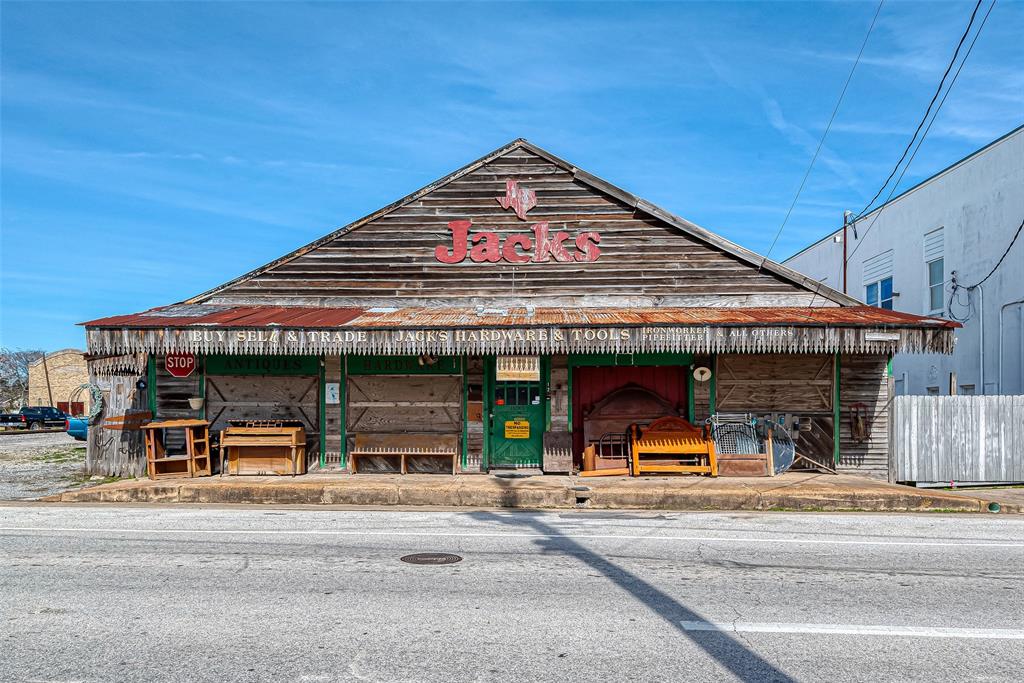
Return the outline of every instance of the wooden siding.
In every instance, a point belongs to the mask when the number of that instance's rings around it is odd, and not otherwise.
[[[891,406],[893,467],[892,479],[901,482],[1024,482],[1024,396],[1014,395],[914,396],[896,396]]]
[[[467,364],[466,381],[468,386],[467,417],[467,463],[463,471],[481,471],[482,463],[485,433],[485,422],[483,394],[484,359],[480,357],[471,357],[466,359]]]
[[[550,398],[550,431],[554,432],[565,433],[569,431],[569,390],[568,355],[551,356],[551,371],[550,382],[548,390]]]
[[[145,375],[124,375],[98,374],[90,373],[90,382],[101,389],[103,398],[100,415],[89,426],[87,437],[87,454],[84,473],[91,475],[131,477],[145,476],[146,462],[140,419],[132,429],[108,428],[108,424],[123,426],[126,416],[149,414],[147,391],[138,391],[137,383]]]
[[[201,395],[200,385],[202,380],[202,358],[196,358],[200,366],[191,376],[184,378],[176,378],[166,371],[165,356],[159,355],[156,359],[156,395],[157,401],[156,420],[201,418],[202,414],[201,410],[192,410],[187,399]]]
[[[355,437],[360,433],[375,434],[461,434],[461,376],[423,375],[365,375],[361,376],[349,376],[347,385],[346,432],[349,450],[354,446]]]
[[[301,422],[305,430],[307,465],[318,462],[320,449],[319,390],[319,376],[209,375],[207,379],[206,416],[211,423],[211,432],[219,433],[229,426],[229,420],[292,420]]]
[[[603,306],[682,305],[805,305],[813,300],[810,292],[742,261],[575,179],[572,173],[524,149],[514,149],[479,168],[311,250],[222,289],[207,301],[218,303],[249,303],[295,305],[458,305],[536,303]],[[503,239],[512,234],[528,234],[533,223],[549,220],[551,234],[563,230],[573,239],[582,231],[600,232],[601,259],[588,263],[474,263],[468,258],[458,265],[437,263],[433,251],[438,244],[450,244],[448,221],[473,219],[473,229],[497,232]],[[508,177],[537,192],[538,204],[524,222],[498,204]],[[818,295],[814,305],[836,305]]]
[[[341,404],[328,404],[325,407],[324,423],[325,439],[325,463],[328,467],[341,465]],[[342,391],[341,380],[341,373],[343,358],[339,356],[324,356],[325,383],[339,383],[339,395]]]
[[[711,404],[710,406],[712,380],[701,382],[694,381],[693,402],[694,400],[694,423],[699,426],[704,424],[711,414]],[[710,369],[714,372],[714,366],[712,356],[697,355],[693,359],[693,368],[706,367]]]
[[[721,412],[753,412],[832,413],[834,386],[834,368],[832,355],[722,355],[717,358],[716,409]]]
[[[184,419],[198,419],[203,417],[203,410],[194,410],[190,407],[188,398],[201,396],[200,387],[202,380],[202,357],[197,358],[198,368],[191,376],[184,378],[175,377],[166,371],[165,355],[157,355],[156,360],[156,420]],[[167,448],[175,450],[184,448],[184,432],[180,430],[169,430],[165,436]]]
[[[843,355],[840,359],[840,458],[837,468],[839,472],[860,474],[877,478],[887,478],[889,446],[888,441],[888,387],[886,379],[887,356],[857,356]],[[868,428],[868,438],[863,442],[855,442],[851,434],[851,411],[856,403],[865,405]]]

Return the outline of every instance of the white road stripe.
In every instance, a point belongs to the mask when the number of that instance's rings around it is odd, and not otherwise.
[[[512,537],[550,539],[676,541],[706,543],[821,545],[857,545],[911,547],[983,547],[1024,549],[1024,543],[1016,542],[923,541],[917,542],[874,540],[804,539],[747,537],[724,537],[606,534],[545,534],[507,531],[492,533],[470,533],[426,531],[422,532],[395,530],[376,531],[372,530],[286,529],[237,529],[130,528],[74,527],[0,527],[0,532],[44,532],[113,534],[117,533],[183,535],[205,534],[214,535],[260,535],[428,537],[479,538],[505,538]]]
[[[843,625],[780,623],[681,621],[681,626],[688,631],[717,631],[726,632],[803,634],[860,635],[976,639],[1001,639],[1024,640],[1024,630],[933,627],[871,625]]]

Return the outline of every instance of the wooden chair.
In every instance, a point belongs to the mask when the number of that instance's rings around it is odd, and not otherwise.
[[[631,467],[633,476],[649,473],[688,473],[707,474],[713,477],[719,476],[714,444],[706,428],[700,429],[681,418],[669,416],[657,419],[644,429],[635,424],[631,426]]]
[[[202,420],[183,419],[152,422],[142,426],[145,438],[145,447],[147,458],[147,472],[151,479],[182,477],[210,476],[212,472],[211,451],[209,440],[209,422]],[[166,433],[168,429],[184,429],[185,453],[168,454],[166,450]]]

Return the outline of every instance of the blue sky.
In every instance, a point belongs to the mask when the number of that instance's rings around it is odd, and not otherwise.
[[[876,3],[622,3],[515,4],[85,3],[4,2],[0,8],[2,55],[0,346],[55,348],[85,345],[79,321],[175,302],[245,272],[395,200],[516,137],[525,137],[565,159],[752,249],[766,251],[788,208],[876,7]],[[973,7],[972,2],[911,3],[889,1],[885,6],[814,172],[772,258],[782,259],[837,226],[843,209],[859,209],[875,192],[914,130]],[[1024,3],[1001,0],[903,184],[909,186],[1014,128],[1024,120]]]

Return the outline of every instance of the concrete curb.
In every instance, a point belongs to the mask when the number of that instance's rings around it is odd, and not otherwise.
[[[83,503],[245,504],[266,505],[428,506],[501,508],[702,511],[718,510],[747,511],[793,510],[798,511],[950,512],[987,512],[990,501],[870,482],[861,487],[833,485],[811,482],[760,488],[745,484],[691,485],[687,479],[671,482],[632,480],[577,483],[564,476],[558,483],[540,478],[511,480],[483,477],[430,480],[398,478],[386,481],[348,477],[342,479],[292,480],[261,482],[202,480],[120,482],[72,491],[42,499],[50,502]],[[1021,513],[1021,506],[1002,505],[1003,513]]]

